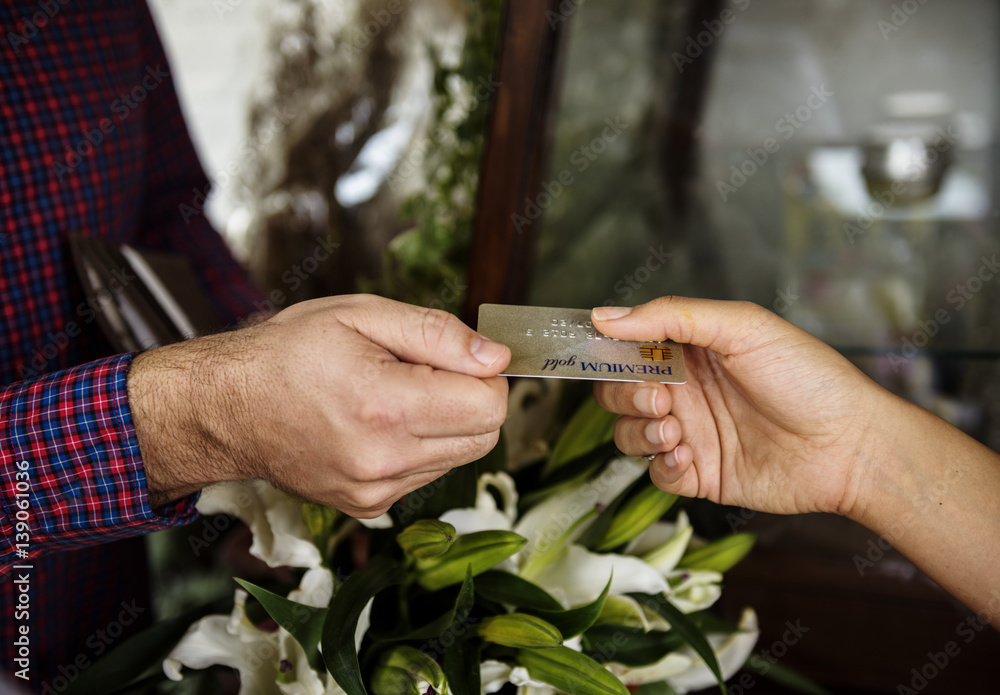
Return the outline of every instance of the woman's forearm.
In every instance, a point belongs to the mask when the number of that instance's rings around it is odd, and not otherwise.
[[[869,476],[864,495],[847,515],[876,532],[947,590],[1000,629],[1000,456],[926,410],[887,393],[884,399],[884,420],[874,429],[869,450],[861,455]]]

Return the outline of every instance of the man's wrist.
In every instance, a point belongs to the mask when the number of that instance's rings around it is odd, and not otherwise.
[[[229,455],[229,429],[216,393],[225,390],[219,382],[226,371],[218,368],[218,355],[212,338],[190,341],[155,349],[138,355],[134,358],[128,377],[129,401],[146,477],[150,507],[154,509],[191,494],[213,483],[248,477],[239,473]]]

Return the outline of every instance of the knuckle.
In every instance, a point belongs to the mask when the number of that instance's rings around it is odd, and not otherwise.
[[[385,486],[369,484],[357,487],[350,496],[350,504],[362,511],[362,518],[371,518],[379,515],[395,501],[388,493]]]
[[[450,333],[454,331],[456,327],[457,318],[442,310],[428,308],[423,311],[421,324],[423,345],[425,349],[432,352],[444,346]]]
[[[402,426],[405,420],[403,411],[394,404],[381,398],[362,398],[357,405],[355,411],[358,422],[365,430],[379,432],[395,430]]]
[[[500,398],[494,398],[492,404],[489,405],[486,414],[486,418],[485,425],[492,431],[498,430],[504,424],[507,414],[507,400]]]

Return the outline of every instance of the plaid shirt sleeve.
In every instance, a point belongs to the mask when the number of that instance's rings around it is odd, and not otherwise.
[[[30,202],[31,216],[10,216],[8,240],[0,238],[10,268],[0,284],[5,289],[0,315],[14,333],[0,343],[0,363],[10,375],[8,357],[26,364],[34,350],[46,345],[46,331],[58,332],[66,323],[57,318],[76,305],[57,234],[73,228],[147,249],[178,253],[190,261],[222,325],[250,313],[259,294],[202,213],[208,185],[185,127],[166,58],[145,3],[122,3],[106,10],[64,11],[53,21],[46,34],[27,44],[10,67],[16,77],[1,87],[30,94],[29,115],[41,104],[46,116],[35,116],[43,146],[53,148],[56,163],[64,162],[63,139],[71,147],[102,116],[115,119],[115,134],[67,174],[59,187],[45,187],[13,172],[15,164],[40,158],[33,149],[26,149],[26,159],[0,152],[0,172],[15,192],[9,196],[0,184],[0,206]],[[30,556],[112,540],[192,521],[195,515],[193,496],[156,511],[149,508],[145,476],[128,400],[127,374],[133,355],[122,355],[63,369],[78,349],[88,359],[82,338],[58,356],[58,371],[0,387],[0,578],[22,558],[17,551],[30,549]],[[35,72],[73,84],[105,72],[116,77],[98,80],[85,95],[97,114],[92,121],[80,115],[76,100],[54,103]],[[115,100],[141,85],[143,96],[125,116],[114,111]],[[82,38],[88,34],[118,36],[115,52]],[[26,519],[30,542],[18,548],[18,517]],[[110,24],[104,30],[78,29],[95,21]],[[77,42],[58,47],[62,31]],[[20,131],[9,136],[15,146],[26,137]],[[52,166],[34,162],[46,176]],[[47,62],[65,67],[44,72]],[[22,69],[33,77],[18,82]],[[38,203],[50,194],[57,202]]]
[[[155,512],[149,509],[145,479],[127,397],[126,381],[132,355],[112,357],[9,386],[0,390],[0,525],[0,577],[19,561],[18,550],[30,549],[30,557],[62,547],[79,546],[189,522],[195,516],[192,497]],[[25,521],[27,529],[17,527],[17,521]]]

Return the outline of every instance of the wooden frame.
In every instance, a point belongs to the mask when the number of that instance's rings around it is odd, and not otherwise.
[[[561,41],[567,21],[576,4],[568,0],[509,0],[505,9],[496,73],[499,84],[494,100],[486,141],[468,269],[468,285],[463,312],[464,319],[474,325],[481,303],[522,303],[530,281],[534,244],[533,223],[515,224],[516,215],[524,216],[525,201],[532,197],[540,182],[548,151],[550,117],[557,91],[555,86]]]

